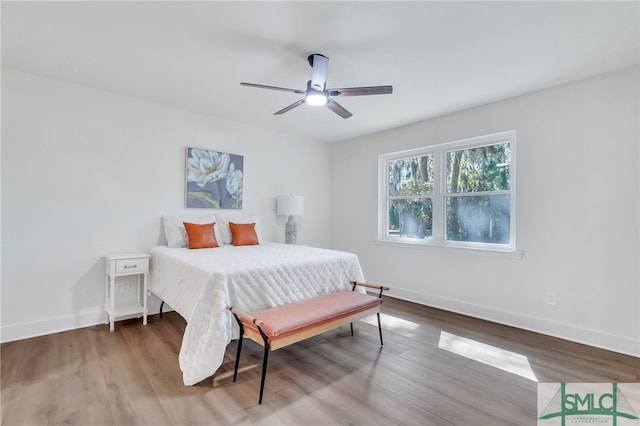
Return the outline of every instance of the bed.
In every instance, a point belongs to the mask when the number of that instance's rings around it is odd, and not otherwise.
[[[227,345],[235,337],[232,318],[225,306],[231,305],[247,312],[281,305],[341,290],[350,289],[350,281],[365,281],[357,256],[351,253],[310,247],[263,242],[259,245],[243,246],[224,245],[216,248],[192,250],[185,248],[154,247],[151,251],[150,290],[169,305],[187,321],[179,356],[179,362],[185,386],[193,385],[214,374],[221,365]]]

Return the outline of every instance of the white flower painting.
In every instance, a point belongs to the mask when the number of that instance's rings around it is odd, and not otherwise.
[[[195,208],[242,209],[243,189],[243,156],[194,148],[187,148],[186,171],[186,208]]]

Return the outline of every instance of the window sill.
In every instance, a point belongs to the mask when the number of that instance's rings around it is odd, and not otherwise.
[[[451,253],[457,253],[470,255],[489,256],[502,257],[520,259],[524,256],[524,252],[515,250],[486,248],[476,248],[447,245],[429,244],[418,242],[412,242],[381,240],[374,240],[374,245],[380,246],[426,250],[444,251]]]

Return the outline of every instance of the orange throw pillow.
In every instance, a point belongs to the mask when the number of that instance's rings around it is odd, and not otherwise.
[[[229,225],[232,236],[232,243],[234,246],[253,245],[258,245],[259,243],[257,235],[255,231],[255,223],[239,224],[229,222]]]
[[[216,239],[214,230],[215,222],[207,224],[196,224],[183,222],[188,236],[189,242],[188,247],[191,249],[209,248],[220,247]]]

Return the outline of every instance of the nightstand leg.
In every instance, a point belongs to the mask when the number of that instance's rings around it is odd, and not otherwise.
[[[148,274],[145,272],[143,275],[143,296],[142,294],[143,302],[143,325],[147,325],[147,315],[148,311],[147,302],[147,294],[148,290],[147,277]]]
[[[110,280],[108,276],[106,277],[105,292],[105,305],[104,303],[105,319],[104,324],[108,324],[109,322],[109,296]]]
[[[109,307],[109,314],[110,328],[110,332],[114,332],[114,325],[115,303],[115,279],[112,278],[110,281],[109,292],[110,290]]]
[[[140,293],[141,288],[140,283],[140,275],[137,275],[136,278],[136,303],[141,306]]]

